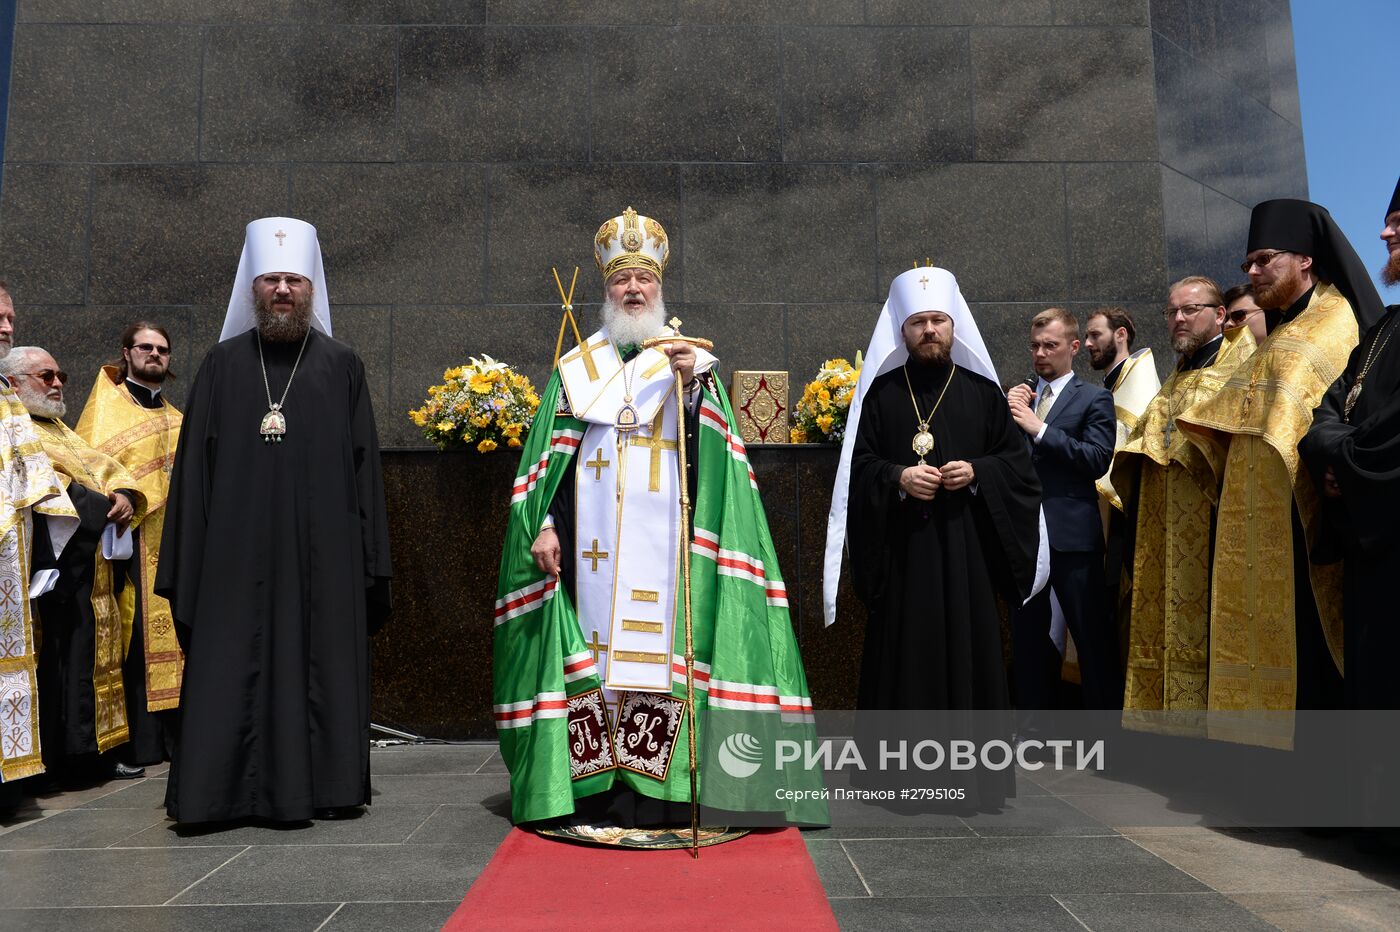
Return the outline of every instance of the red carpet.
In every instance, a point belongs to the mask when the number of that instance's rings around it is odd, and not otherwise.
[[[837,925],[816,871],[797,829],[759,831],[729,843],[703,848],[697,862],[687,850],[630,850],[573,844],[546,839],[522,830],[513,829],[443,929],[447,932],[482,929],[529,930],[594,928],[603,924],[664,929],[668,932],[729,930],[837,930]]]

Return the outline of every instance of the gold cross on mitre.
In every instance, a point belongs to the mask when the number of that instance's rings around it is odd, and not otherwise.
[[[551,268],[561,299],[561,309],[563,313],[554,355],[553,368],[558,367],[566,325],[571,326],[575,337],[576,345],[582,346],[584,342],[573,314],[573,297],[580,270],[576,265],[570,287],[566,295],[556,268]],[[596,381],[598,376],[592,360],[585,348],[585,365],[591,381]]]
[[[274,234],[278,241],[280,247],[284,245],[284,240],[287,235],[284,230],[278,229]]]
[[[649,480],[648,489],[652,492],[659,492],[661,456],[662,450],[676,450],[677,446],[675,441],[665,440],[662,434],[662,425],[665,405],[660,405],[651,426],[650,436],[642,437],[634,436],[629,439],[632,446],[645,447],[650,449]]]
[[[927,285],[930,280],[926,275],[917,280],[920,282],[922,290],[927,290]],[[930,258],[926,257],[925,260],[924,267],[932,267],[932,263]],[[919,269],[920,265],[916,259],[913,264],[913,269]]]

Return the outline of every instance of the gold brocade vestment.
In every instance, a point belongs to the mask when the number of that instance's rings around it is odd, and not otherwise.
[[[32,516],[35,511],[48,517],[49,539],[34,542],[34,546],[60,549],[79,524],[77,515],[40,442],[27,411],[8,382],[0,378],[0,782],[9,782],[44,772],[38,731],[37,638],[29,593]]]
[[[124,465],[146,499],[146,515],[136,539],[139,588],[127,586],[119,596],[124,654],[129,651],[139,599],[146,682],[146,707],[152,712],[178,707],[184,663],[168,601],[153,591],[173,463],[183,415],[162,395],[161,408],[144,408],[131,394],[116,366],[104,366],[98,375],[75,430],[88,444]]]
[[[1149,404],[1123,448],[1115,456],[1111,472],[1113,486],[1127,501],[1136,503],[1128,661],[1123,720],[1126,727],[1165,734],[1204,735],[1207,704],[1212,517],[1216,495],[1215,476],[1210,463],[1174,424],[1176,416],[1220,391],[1231,373],[1254,352],[1256,343],[1247,327],[1225,333],[1215,361],[1204,369],[1175,371]]]
[[[1220,481],[1211,590],[1208,737],[1282,749],[1292,749],[1292,718],[1278,715],[1220,714],[1291,711],[1296,707],[1297,671],[1292,506],[1296,504],[1308,541],[1315,539],[1320,510],[1314,483],[1297,454],[1297,445],[1311,424],[1313,410],[1342,371],[1359,338],[1356,318],[1348,302],[1330,283],[1319,282],[1307,307],[1294,319],[1277,327],[1232,375],[1220,391],[1178,418]],[[1342,667],[1342,565],[1321,566],[1310,565],[1310,581],[1328,647],[1339,671]]]
[[[121,617],[115,594],[111,562],[103,557],[100,546],[94,558],[94,573],[90,600],[95,620],[93,685],[95,697],[95,728],[98,750],[103,752],[129,739],[122,671],[123,655]],[[75,483],[105,496],[122,489],[134,492],[132,527],[140,525],[145,513],[145,499],[136,481],[120,463],[90,446],[60,420],[35,419],[33,424],[65,490]]]

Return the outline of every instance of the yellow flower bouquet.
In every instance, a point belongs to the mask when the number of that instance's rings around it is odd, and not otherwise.
[[[815,379],[807,384],[801,398],[794,409],[790,438],[793,443],[841,442],[844,438],[847,414],[860,374],[861,360],[859,354],[854,368],[844,357],[825,361]]]
[[[430,387],[424,405],[408,412],[409,417],[440,450],[473,446],[479,453],[488,453],[502,446],[515,450],[521,447],[540,400],[530,380],[506,364],[484,355],[480,359],[471,356],[469,364],[446,370],[443,374],[444,383]]]

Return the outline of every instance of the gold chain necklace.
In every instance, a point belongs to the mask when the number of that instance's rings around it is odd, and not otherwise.
[[[1363,383],[1380,352],[1388,342],[1395,328],[1396,314],[1392,316],[1385,326],[1384,333],[1378,333],[1369,350],[1364,363],[1345,399],[1344,406],[1344,420],[1348,422],[1352,411],[1358,401],[1363,387]]]
[[[257,335],[260,365],[269,407],[268,413],[262,418],[260,425],[260,433],[265,443],[281,443],[287,431],[286,419],[282,411],[293,380],[309,338],[310,328],[308,326],[295,361],[280,400],[273,403],[266,368],[260,331]]]
[[[908,373],[907,360],[903,367],[905,378],[918,424],[918,429],[912,441],[912,449],[919,457],[919,465],[926,465],[925,457],[935,448],[934,438],[929,430],[929,425],[943,399],[956,371],[956,366],[951,364],[949,376],[927,418],[921,415]]]
[[[624,386],[624,403],[618,411],[615,420],[615,429],[625,437],[630,432],[638,428],[640,422],[638,413],[632,403],[633,399],[631,388],[631,374],[628,361],[622,361],[622,374]],[[641,355],[639,351],[630,362],[636,363]],[[622,354],[618,349],[619,360]]]

